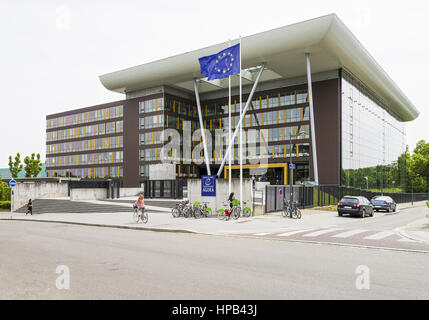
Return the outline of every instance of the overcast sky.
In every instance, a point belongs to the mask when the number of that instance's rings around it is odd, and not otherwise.
[[[280,1],[234,1],[230,0],[204,1],[140,1],[132,0],[114,1],[106,0],[80,1],[26,0],[14,1],[0,0],[0,36],[1,41],[0,62],[0,98],[1,114],[0,167],[7,167],[9,156],[20,152],[22,157],[33,152],[40,153],[45,161],[45,115],[124,99],[123,95],[111,92],[104,88],[98,79],[99,75],[189,51],[232,39],[253,34],[335,12],[374,57],[421,112],[419,119],[407,125],[408,143],[413,149],[417,141],[423,139],[429,141],[428,75],[429,71],[429,1],[413,0],[399,3],[395,1],[359,1],[309,0],[300,2]]]

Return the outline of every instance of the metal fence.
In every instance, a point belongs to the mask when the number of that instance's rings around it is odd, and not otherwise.
[[[370,200],[374,197],[382,195],[389,196],[397,203],[408,203],[412,202],[425,201],[429,199],[428,193],[380,193],[364,190],[338,186],[316,186],[312,187],[308,186],[293,186],[291,191],[290,186],[266,186],[265,193],[265,212],[269,213],[282,211],[284,200],[289,200],[292,198],[293,201],[298,203],[300,208],[305,208],[322,207],[332,205],[337,205],[343,196],[363,196]]]

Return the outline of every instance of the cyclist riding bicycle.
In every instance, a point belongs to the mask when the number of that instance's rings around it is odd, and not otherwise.
[[[144,209],[144,198],[143,194],[140,194],[140,195],[136,201],[135,200],[134,206],[135,208]]]

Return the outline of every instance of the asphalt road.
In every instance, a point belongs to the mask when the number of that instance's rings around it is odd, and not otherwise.
[[[255,239],[114,229],[34,222],[0,221],[0,299],[232,299],[429,299],[429,254],[392,251]],[[70,271],[70,290],[60,290],[56,288],[57,273],[56,268],[60,265],[66,265]],[[368,266],[370,290],[358,290],[355,285],[359,275],[355,270],[360,266]]]

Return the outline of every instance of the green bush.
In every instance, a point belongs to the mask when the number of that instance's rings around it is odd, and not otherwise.
[[[11,207],[11,201],[0,201],[0,209],[10,209]]]
[[[10,201],[11,199],[11,188],[4,184],[0,184],[0,201]]]
[[[429,201],[426,202],[426,203],[429,209]]]

